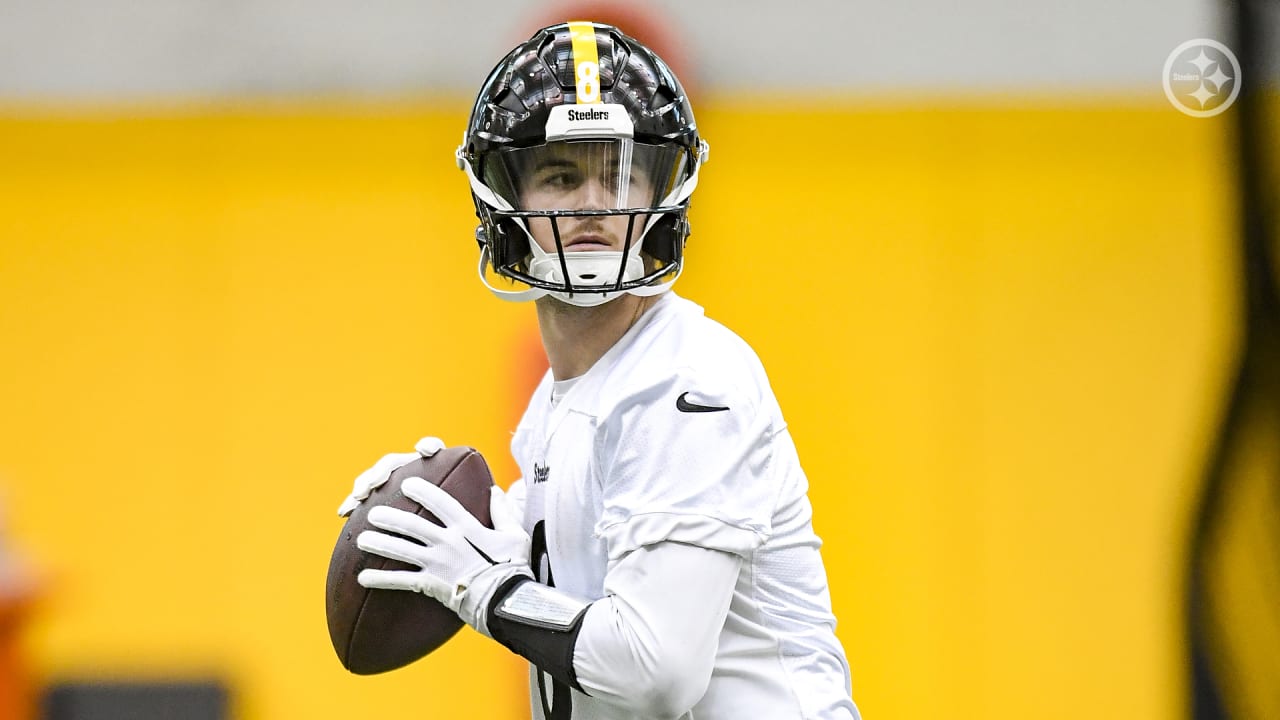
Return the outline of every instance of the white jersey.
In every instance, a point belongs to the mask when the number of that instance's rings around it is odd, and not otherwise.
[[[819,540],[812,529],[806,479],[761,363],[746,343],[722,325],[704,317],[702,307],[668,292],[586,373],[575,380],[553,404],[550,372],[538,387],[511,443],[522,476],[511,496],[524,501],[524,522],[533,539],[532,564],[539,580],[592,601],[604,597],[604,578],[611,565],[638,548],[669,541],[731,553],[743,558],[707,691],[684,719],[713,720],[750,717],[783,720],[795,718],[858,718],[851,696],[848,665],[837,638]],[[598,699],[560,685],[559,694],[571,700],[571,714],[558,707],[554,716],[585,720],[633,717]],[[552,678],[531,667],[531,701],[534,720],[544,720],[553,695]]]

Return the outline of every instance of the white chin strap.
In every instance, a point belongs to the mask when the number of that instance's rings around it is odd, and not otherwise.
[[[561,285],[565,284],[564,270],[567,266],[572,286],[588,289],[616,284],[619,271],[624,257],[621,251],[598,251],[564,252],[564,267],[562,267],[559,254],[544,252],[536,242],[530,240],[532,256],[528,271],[530,275],[540,280]],[[574,292],[550,291],[551,295],[569,304],[586,307],[599,305],[615,298],[620,293],[596,292]],[[622,276],[623,282],[635,281],[644,276],[644,266],[637,247],[628,251]]]
[[[565,253],[570,274],[576,278],[589,274],[604,273],[599,276],[607,279],[602,283],[598,280],[581,282],[582,290],[572,293],[533,287],[522,290],[507,290],[496,287],[489,282],[485,269],[491,264],[487,245],[481,251],[478,267],[478,274],[483,284],[498,298],[512,302],[524,302],[550,296],[572,305],[582,307],[594,307],[610,301],[624,294],[643,296],[657,295],[667,291],[683,271],[683,262],[672,277],[659,283],[618,291],[605,291],[598,288],[602,285],[615,284],[622,253],[613,251]],[[530,274],[541,279],[559,283],[563,282],[561,269],[556,255],[543,252],[541,259],[536,259],[531,263]],[[644,274],[643,261],[634,255],[628,259],[623,282],[639,279]],[[538,264],[544,264],[547,270],[539,272]],[[581,284],[575,279],[575,288]],[[530,247],[538,247],[532,241]]]

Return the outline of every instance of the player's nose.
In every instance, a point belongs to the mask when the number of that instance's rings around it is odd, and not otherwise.
[[[582,183],[575,195],[575,209],[582,210],[595,210],[612,209],[614,195],[604,181],[599,178],[591,178]]]

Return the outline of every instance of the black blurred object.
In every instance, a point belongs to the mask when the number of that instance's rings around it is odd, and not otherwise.
[[[1236,34],[1231,45],[1241,63],[1241,91],[1236,105],[1223,116],[1236,122],[1240,202],[1240,246],[1243,322],[1241,348],[1224,416],[1208,460],[1203,488],[1193,527],[1185,618],[1191,657],[1191,716],[1196,720],[1280,718],[1280,295],[1278,291],[1280,227],[1280,40],[1280,4],[1272,0],[1238,0],[1227,5]]]
[[[95,682],[59,682],[46,690],[42,705],[41,720],[227,720],[229,694],[225,686],[215,681],[201,682],[131,682],[125,681]]]

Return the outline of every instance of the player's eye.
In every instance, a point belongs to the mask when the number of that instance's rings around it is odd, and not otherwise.
[[[582,183],[582,174],[577,169],[560,166],[544,169],[535,176],[535,185],[546,190],[563,192],[574,189]]]
[[[604,188],[611,192],[616,192],[619,188],[619,184],[620,174],[615,170],[603,174],[601,178],[601,183]],[[630,189],[636,189],[642,180],[636,173],[631,173],[626,177],[626,181]]]
[[[601,172],[602,184],[614,191],[617,187],[621,172],[616,164],[606,168]],[[629,176],[627,181],[630,183],[634,182],[635,178],[634,173]]]

